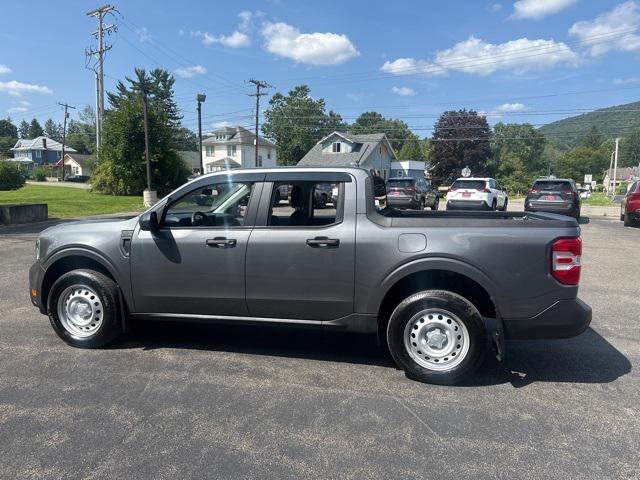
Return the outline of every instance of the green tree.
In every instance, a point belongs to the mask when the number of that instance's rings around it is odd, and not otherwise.
[[[55,122],[51,119],[47,119],[44,125],[43,134],[47,137],[52,139],[58,142],[62,142],[63,132],[63,126]]]
[[[594,124],[588,131],[583,140],[582,145],[589,148],[596,149],[600,148],[604,140],[604,139],[599,130]]]
[[[624,167],[640,165],[640,129],[636,129],[625,138],[622,141],[619,147],[619,153],[618,166]]]
[[[78,113],[78,120],[71,119],[68,123],[67,128],[66,145],[74,149],[79,153],[84,154],[92,154],[95,150],[95,111],[91,106],[87,105]]]
[[[42,127],[38,121],[34,118],[29,125],[29,129],[28,129],[26,138],[31,139],[41,136],[45,133]]]
[[[578,182],[582,182],[585,174],[591,174],[596,178],[600,178],[602,174],[609,166],[609,154],[601,149],[596,149],[584,146],[579,146],[562,155],[556,162],[553,172],[557,177],[572,178]]]
[[[427,157],[423,143],[425,143],[418,138],[419,137],[413,136],[406,139],[401,149],[397,154],[397,158],[400,160],[405,160],[426,161]]]
[[[278,162],[283,165],[296,165],[308,151],[322,138],[334,130],[343,130],[345,125],[340,116],[332,111],[326,112],[325,100],[321,98],[316,100],[310,96],[310,88],[305,85],[298,85],[286,95],[279,93],[274,94],[269,102],[269,106],[265,113],[265,121],[262,126],[262,131],[265,136],[275,141],[278,146]]]
[[[415,138],[415,136],[410,130],[406,123],[398,119],[390,119],[383,117],[379,112],[365,112],[360,115],[350,127],[350,131],[355,134],[362,134],[385,133],[396,153],[400,152],[406,140]]]
[[[174,78],[165,70],[155,69],[148,73],[144,70],[136,68],[134,78],[126,78],[126,83],[121,81],[116,86],[116,91],[107,93],[111,108],[105,112],[104,127],[104,139],[94,171],[92,186],[96,190],[112,194],[128,195],[141,194],[146,186],[145,148],[143,118],[143,92],[147,92],[149,141],[152,181],[152,187],[162,194],[167,193],[185,182],[189,172],[176,152],[178,130],[180,126],[180,117],[173,96]]]
[[[547,142],[544,136],[530,124],[506,124],[499,122],[494,127],[492,143],[492,169],[496,176],[500,180],[512,190],[521,192],[529,186],[534,178],[543,174],[548,168],[548,163],[545,159],[544,154]],[[503,160],[507,165],[502,165]]]
[[[0,119],[0,158],[6,158],[11,157],[10,149],[14,146],[17,141],[18,137],[18,132],[17,127],[13,124],[9,118],[5,119]]]
[[[458,111],[447,111],[442,114],[436,123],[433,136],[430,142],[430,162],[432,166],[432,175],[444,184],[450,184],[461,174],[461,170],[467,166],[471,169],[472,175],[481,175],[486,174],[491,154],[490,142],[491,131],[485,117],[478,115],[476,111],[463,109]]]
[[[0,190],[14,190],[20,188],[25,184],[25,180],[19,169],[19,167],[13,162],[0,161]]]
[[[28,138],[29,134],[29,123],[24,120],[22,120],[18,128],[18,130],[19,138],[23,139]]]

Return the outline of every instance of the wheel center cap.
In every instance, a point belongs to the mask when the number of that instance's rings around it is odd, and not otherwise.
[[[74,306],[74,314],[84,319],[88,318],[91,314],[91,310],[90,306],[86,303],[82,302],[77,302]]]
[[[427,344],[432,348],[439,349],[443,348],[447,341],[447,336],[439,329],[435,329],[428,332],[426,336],[427,336]]]

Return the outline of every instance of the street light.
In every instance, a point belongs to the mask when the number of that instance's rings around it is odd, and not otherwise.
[[[205,102],[206,98],[206,94],[197,94],[196,98],[197,102],[198,120],[199,149],[200,163],[200,172],[201,176],[204,172],[203,165],[202,138],[201,115],[201,104]]]

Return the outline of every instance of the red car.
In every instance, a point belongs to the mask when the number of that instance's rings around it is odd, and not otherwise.
[[[627,226],[640,225],[640,180],[633,183],[626,194],[621,203],[621,214],[620,219],[624,221],[624,225]]]

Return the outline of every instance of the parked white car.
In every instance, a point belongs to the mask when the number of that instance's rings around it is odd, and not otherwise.
[[[448,190],[446,208],[448,210],[497,210],[506,211],[508,204],[508,196],[506,191],[494,178],[458,178],[451,186]]]

